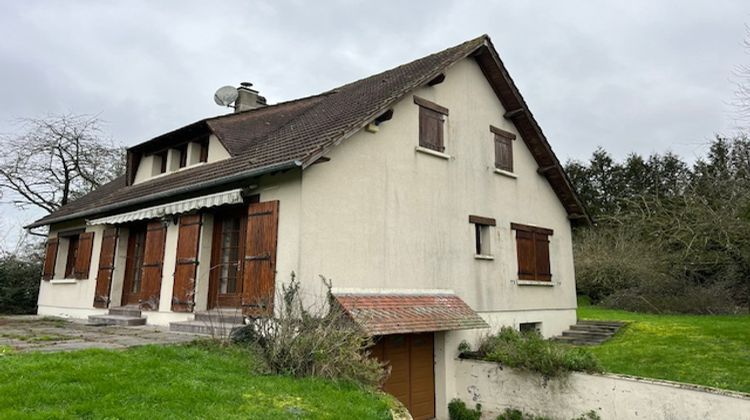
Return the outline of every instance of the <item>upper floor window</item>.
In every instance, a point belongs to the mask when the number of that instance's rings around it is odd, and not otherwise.
[[[519,280],[551,281],[551,277],[549,243],[549,238],[554,232],[550,229],[543,228],[512,223],[510,228],[516,231],[516,243],[518,263],[518,276]]]
[[[470,215],[468,221],[474,225],[475,243],[475,257],[488,257],[492,255],[491,246],[491,240],[490,227],[496,225],[496,221],[492,218]]]
[[[208,155],[209,143],[208,139],[200,142],[199,162],[207,162],[208,160]]]
[[[167,161],[168,154],[167,150],[154,155],[154,158],[159,160],[159,174],[161,174],[166,173],[168,160]]]
[[[419,146],[440,152],[445,151],[444,140],[444,124],[448,114],[448,109],[430,101],[415,96],[414,99],[415,104],[419,105]]]
[[[188,144],[185,144],[178,147],[177,146],[177,151],[179,154],[179,168],[183,168],[187,166],[188,160]]]
[[[502,171],[513,172],[513,142],[517,135],[490,125],[490,130],[494,135],[495,163],[495,168]]]

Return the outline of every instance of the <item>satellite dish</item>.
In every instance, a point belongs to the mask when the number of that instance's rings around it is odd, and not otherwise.
[[[228,107],[236,100],[238,96],[238,92],[236,88],[232,86],[223,86],[217,90],[214,96],[215,103],[219,105]]]

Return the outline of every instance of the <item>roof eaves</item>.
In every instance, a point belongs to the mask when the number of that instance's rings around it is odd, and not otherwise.
[[[57,217],[49,218],[44,217],[28,225],[24,226],[24,229],[30,229],[43,226],[110,212],[127,207],[144,204],[169,197],[195,192],[254,177],[281,170],[289,169],[302,166],[301,162],[294,160],[279,163],[240,172],[223,177],[155,193],[99,207],[89,209],[70,214]]]

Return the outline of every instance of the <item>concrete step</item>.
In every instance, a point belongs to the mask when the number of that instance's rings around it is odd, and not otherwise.
[[[590,331],[594,332],[613,333],[617,332],[620,327],[599,326],[593,325],[571,325],[569,329],[576,331]]]
[[[567,330],[562,333],[563,336],[579,337],[588,338],[602,338],[606,339],[611,337],[613,334],[600,332],[582,331],[577,330],[575,331]]]
[[[627,324],[625,322],[615,321],[608,321],[588,320],[578,320],[576,325],[591,325],[609,327],[615,327],[619,328]]]
[[[205,323],[211,323],[244,324],[244,317],[239,309],[235,310],[213,310],[195,313],[195,320],[204,322]]]
[[[129,326],[146,325],[146,317],[138,317],[123,315],[92,315],[88,317],[89,323],[94,324],[117,325],[125,326]]]
[[[114,307],[109,309],[109,315],[117,315],[135,317],[141,317],[142,314],[140,309],[136,306],[123,306],[119,307]]]
[[[607,339],[588,339],[576,337],[566,336],[560,336],[553,338],[553,340],[559,342],[567,344],[576,345],[597,345],[603,343]]]
[[[193,321],[174,322],[170,323],[170,331],[196,334],[209,335],[215,337],[228,337],[232,330],[235,328],[243,326],[245,324],[233,323],[211,323],[203,321],[195,320]]]

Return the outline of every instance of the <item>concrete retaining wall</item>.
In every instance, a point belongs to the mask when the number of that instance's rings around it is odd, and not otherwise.
[[[472,407],[481,402],[485,418],[493,418],[507,408],[515,408],[532,414],[548,416],[554,419],[571,419],[594,409],[603,420],[616,419],[667,419],[692,420],[719,419],[750,420],[750,395],[684,384],[615,375],[592,375],[575,373],[564,379],[544,379],[541,375],[504,368],[495,363],[476,361],[462,360],[456,362],[456,395]]]

